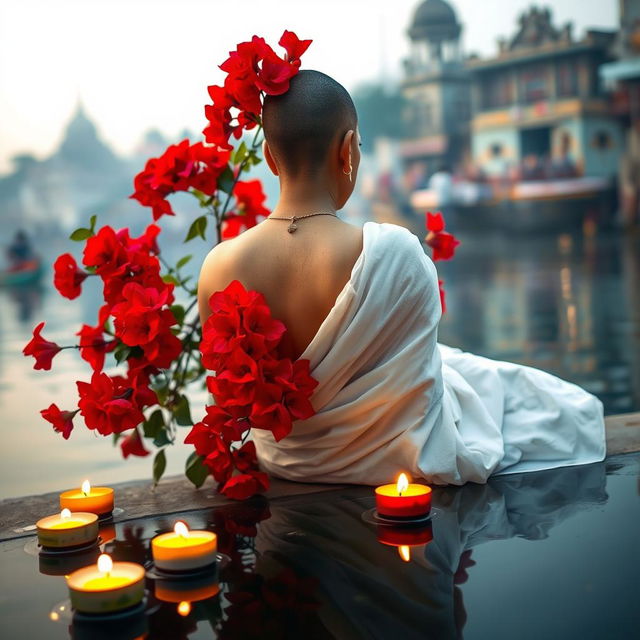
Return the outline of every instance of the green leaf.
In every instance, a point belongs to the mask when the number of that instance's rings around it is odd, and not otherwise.
[[[92,215],[90,219],[90,230],[93,235],[95,231],[96,220],[97,222],[97,217],[96,215]]]
[[[153,462],[153,474],[154,484],[157,485],[163,474],[166,468],[166,456],[163,448],[155,456]]]
[[[132,348],[124,344],[120,344],[114,352],[114,356],[118,364],[122,363],[122,362],[127,360],[131,354]]]
[[[178,261],[176,265],[176,269],[179,269],[186,265],[192,258],[193,257],[191,254],[185,256],[179,260]]]
[[[172,275],[170,274],[166,274],[162,276],[162,281],[167,284],[174,284],[175,286],[179,286],[180,284],[179,280]]]
[[[192,224],[184,241],[187,242],[198,236],[205,240],[205,233],[207,226],[207,219],[204,215],[197,218]]]
[[[153,443],[156,447],[163,447],[172,443],[168,435],[166,428],[162,428],[158,433],[156,437],[154,438]]]
[[[233,155],[233,164],[240,164],[245,156],[247,151],[247,147],[244,140]]]
[[[204,457],[199,455],[194,450],[186,461],[185,472],[186,477],[192,482],[196,488],[200,488],[204,483],[209,473],[208,469],[203,462]]]
[[[204,463],[204,456],[198,455],[194,450],[186,460],[185,469],[185,474],[190,481],[198,488],[201,487],[209,473],[209,469]]]
[[[120,433],[113,433],[113,445],[116,446],[119,440],[122,436],[124,434]]]
[[[179,325],[182,325],[185,315],[185,310],[183,306],[178,304],[170,306],[170,309]]]
[[[260,164],[263,160],[257,155],[256,151],[252,149],[249,153],[249,163],[254,166]]]
[[[232,169],[227,165],[221,174],[218,179],[218,188],[228,194],[231,193],[235,179],[235,177]]]
[[[186,396],[180,395],[177,403],[173,409],[173,414],[175,418],[178,425],[183,426],[192,426],[193,424],[192,419],[190,413],[190,409],[189,402]]]
[[[78,242],[83,241],[95,235],[91,229],[83,228],[79,228],[73,231],[69,237],[72,241],[76,241]]]
[[[151,415],[143,424],[143,429],[144,437],[149,438],[155,438],[158,436],[159,432],[165,429],[164,415],[161,409],[156,409]]]

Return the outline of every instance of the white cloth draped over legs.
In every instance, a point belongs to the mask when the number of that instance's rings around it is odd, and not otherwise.
[[[462,484],[469,481],[484,483],[491,474],[514,473],[596,462],[606,456],[602,402],[579,387],[537,369],[477,356],[437,344],[437,328],[441,313],[436,269],[414,234],[395,224],[366,222],[363,229],[363,249],[342,292],[301,358],[310,359],[311,375],[320,382],[310,399],[317,414],[306,420],[294,422],[291,434],[277,443],[268,431],[252,430],[262,468],[276,476],[298,481],[348,483],[379,485],[392,481],[401,470],[434,484]]]

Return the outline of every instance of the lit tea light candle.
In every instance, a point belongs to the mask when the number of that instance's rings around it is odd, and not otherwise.
[[[429,512],[431,507],[431,488],[423,484],[410,483],[405,473],[401,473],[396,484],[383,485],[375,489],[377,514],[385,518],[395,518],[404,519],[425,517]]]
[[[145,570],[140,564],[126,562],[119,562],[113,563],[109,555],[103,554],[98,559],[97,564],[79,569],[67,577],[67,583],[73,608],[80,612],[91,613],[104,613],[118,611],[138,604],[144,596],[144,586]]]
[[[60,514],[50,516],[40,519],[36,524],[38,539],[41,546],[51,548],[67,548],[90,544],[96,541],[98,536],[98,516],[92,513],[84,512],[72,512],[65,507]]]
[[[156,536],[151,542],[153,559],[155,564],[159,569],[169,571],[187,571],[203,567],[212,564],[216,561],[217,537],[215,533],[209,531],[199,530],[190,531],[184,522],[178,521],[174,527],[174,531]]]
[[[61,508],[67,508],[73,511],[81,511],[94,513],[102,517],[106,517],[113,511],[114,503],[114,489],[107,487],[91,487],[89,481],[85,479],[80,489],[75,489],[63,492],[60,496],[60,504]]]

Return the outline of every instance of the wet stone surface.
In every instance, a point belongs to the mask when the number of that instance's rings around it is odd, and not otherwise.
[[[543,472],[492,478],[488,484],[434,490],[431,525],[407,534],[377,528],[362,516],[374,506],[371,488],[353,487],[211,507],[179,514],[191,527],[215,530],[226,562],[192,584],[160,583],[148,574],[144,609],[119,618],[97,621],[72,615],[63,574],[71,569],[72,559],[39,557],[35,537],[23,535],[1,542],[0,634],[5,638],[135,638],[147,633],[150,639],[251,638],[495,638],[597,638],[618,639],[634,637],[640,620],[637,604],[639,559],[637,534],[640,529],[640,453],[612,457],[602,463]],[[103,549],[115,559],[150,564],[150,538],[172,528],[178,516],[168,514],[102,525]],[[407,542],[407,550],[396,546],[399,541]]]

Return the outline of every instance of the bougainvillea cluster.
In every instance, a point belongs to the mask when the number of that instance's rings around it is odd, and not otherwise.
[[[46,323],[39,323],[23,353],[34,358],[36,369],[50,370],[54,359],[64,349],[76,349],[92,370],[90,378],[76,382],[77,400],[75,407],[51,405],[40,414],[67,440],[81,418],[88,429],[119,442],[123,456],[147,456],[154,447],[153,475],[156,483],[166,468],[165,448],[176,440],[179,426],[192,427],[188,440],[196,446],[186,465],[186,476],[199,487],[210,473],[229,497],[243,498],[268,488],[267,476],[259,471],[253,443],[247,439],[250,427],[271,429],[277,439],[285,436],[294,421],[313,414],[308,398],[315,384],[308,374],[308,363],[278,358],[278,346],[285,327],[271,316],[263,297],[233,287],[211,298],[213,314],[202,332],[197,314],[196,289],[181,272],[192,256],[185,256],[170,266],[161,257],[158,241],[160,218],[175,215],[169,196],[182,191],[195,197],[204,213],[192,221],[184,242],[204,238],[210,221],[215,227],[214,243],[234,237],[269,215],[260,181],[240,178],[260,160],[262,102],[265,96],[284,93],[300,66],[300,58],[312,41],[298,39],[294,32],[284,31],[279,43],[284,51],[281,57],[260,36],[239,44],[220,67],[226,76],[222,85],[208,87],[212,103],[205,107],[204,141],[185,141],[169,146],[161,156],[150,159],[134,180],[132,199],[151,210],[153,221],[140,236],[134,238],[128,228],[115,229],[108,225],[96,229],[95,215],[89,227],[75,230],[70,239],[84,243],[80,265],[71,253],[62,254],[54,263],[54,285],[60,295],[72,301],[81,295],[86,279],[99,279],[103,299],[94,324],[79,327],[77,344],[62,346],[42,335]],[[216,372],[205,380],[216,404],[207,407],[204,419],[194,425],[185,388],[204,379],[209,368]],[[186,304],[176,300],[177,295],[186,298]],[[239,141],[235,150],[230,140]]]
[[[255,444],[246,438],[251,428],[271,430],[276,441],[286,437],[291,430],[293,421],[306,419],[315,413],[309,398],[318,382],[309,375],[309,360],[293,360],[281,356],[278,348],[286,329],[283,323],[273,317],[263,295],[255,291],[248,291],[236,279],[222,291],[213,293],[209,301],[211,314],[205,322],[200,348],[203,366],[216,373],[207,377],[207,387],[215,403],[207,408],[207,415],[193,427],[185,442],[192,444],[217,482],[222,493],[240,500],[267,487],[268,477],[258,470]],[[232,447],[237,442],[242,444],[238,447]]]

